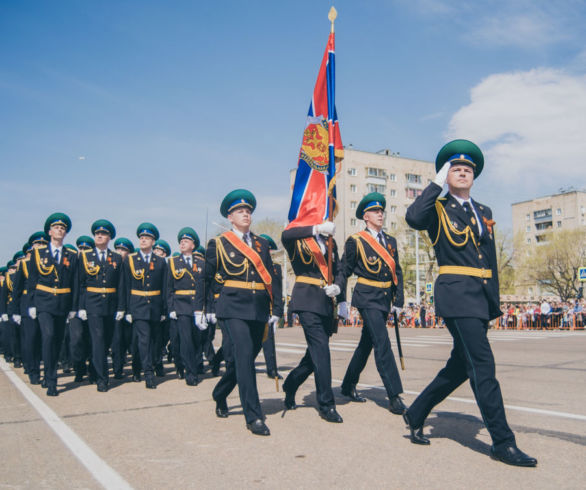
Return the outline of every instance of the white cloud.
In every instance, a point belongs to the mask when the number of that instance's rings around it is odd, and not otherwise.
[[[470,103],[458,111],[451,119],[448,130],[448,138],[465,138],[476,142],[484,150],[487,174],[513,186],[521,184],[532,187],[535,192],[554,191],[560,186],[574,185],[579,188],[586,184],[586,166],[584,162],[586,154],[586,76],[572,76],[563,71],[551,69],[535,69],[530,71],[491,75],[472,89]]]

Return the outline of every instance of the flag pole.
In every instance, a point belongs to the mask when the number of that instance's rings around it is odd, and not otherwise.
[[[328,286],[333,283],[332,259],[333,253],[333,238],[331,234],[328,238],[327,246],[328,264]],[[328,221],[333,222],[333,213],[334,209],[333,202],[333,190],[328,187]],[[337,16],[337,11],[333,5],[329,10],[328,17],[331,23],[331,33],[334,33],[334,23]],[[335,156],[334,161],[329,163],[335,167]],[[333,118],[333,114],[328,114],[328,118]],[[330,158],[332,158],[332,153],[329,152]],[[331,140],[328,144],[332,144]],[[333,133],[327,132],[331,135]]]

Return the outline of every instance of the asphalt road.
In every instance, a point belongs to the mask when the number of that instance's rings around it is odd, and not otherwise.
[[[491,460],[488,454],[491,443],[468,384],[462,386],[429,416],[425,431],[432,438],[429,448],[410,444],[402,417],[388,413],[385,395],[372,355],[359,383],[360,393],[369,399],[365,404],[350,403],[340,395],[339,386],[361,330],[345,327],[331,340],[334,393],[344,424],[328,424],[316,412],[314,380],[310,377],[297,393],[298,410],[283,414],[283,392],[276,392],[274,381],[266,377],[262,355],[257,360],[259,390],[271,437],[257,437],[246,430],[236,390],[229,399],[230,418],[216,419],[211,393],[216,380],[206,375],[198,387],[189,387],[177,378],[169,365],[156,390],[146,390],[143,383],[113,381],[109,393],[97,393],[95,385],[73,385],[73,376],[63,374],[59,379],[60,396],[50,399],[39,386],[30,386],[22,372],[0,362],[0,488],[251,488],[532,488],[586,488],[586,332],[490,332],[509,423],[516,434],[519,447],[539,460],[538,468],[514,468]],[[445,363],[452,345],[448,331],[401,329],[406,368],[402,375],[407,405]],[[277,331],[277,357],[282,374],[294,367],[303,354],[305,343],[300,327]],[[390,330],[395,353],[394,331]]]

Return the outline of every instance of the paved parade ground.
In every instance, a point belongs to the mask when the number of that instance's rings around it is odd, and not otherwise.
[[[338,410],[344,419],[344,424],[328,424],[317,415],[313,377],[297,393],[298,410],[283,414],[283,392],[275,392],[275,382],[266,377],[262,353],[257,360],[259,392],[271,437],[257,437],[246,430],[236,389],[228,400],[230,418],[216,419],[211,393],[216,380],[207,373],[196,388],[178,380],[169,364],[166,378],[157,378],[157,390],[146,390],[143,383],[112,380],[109,393],[97,393],[95,385],[73,385],[73,375],[61,375],[58,381],[59,397],[50,399],[40,387],[28,385],[21,369],[14,370],[1,360],[0,389],[0,488],[279,488],[586,488],[586,332],[496,331],[489,332],[509,421],[521,449],[539,460],[538,468],[510,467],[489,459],[490,440],[467,383],[429,415],[425,431],[432,438],[429,448],[410,444],[403,419],[388,412],[385,395],[372,355],[360,381],[359,392],[369,400],[366,404],[350,403],[340,395],[339,386],[360,334],[359,328],[344,328],[331,340],[332,372]],[[402,375],[407,406],[446,362],[452,343],[447,330],[401,329],[406,368]],[[302,330],[298,327],[277,331],[277,359],[283,376],[302,358],[305,344]],[[394,330],[390,330],[395,352]]]

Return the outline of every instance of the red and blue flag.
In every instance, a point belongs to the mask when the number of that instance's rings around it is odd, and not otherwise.
[[[297,168],[288,218],[290,223],[287,228],[317,224],[329,218],[329,199],[333,199],[334,216],[336,211],[336,194],[335,189],[336,167],[336,158],[343,159],[343,148],[339,128],[335,104],[335,34],[331,31],[319,71],[308,113]]]

